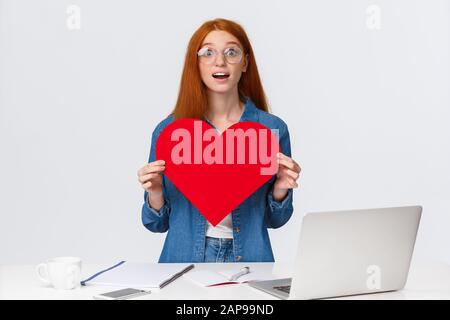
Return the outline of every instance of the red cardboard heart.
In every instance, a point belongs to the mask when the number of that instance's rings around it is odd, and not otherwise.
[[[256,122],[238,122],[230,127],[220,135],[211,125],[204,121],[193,119],[180,119],[169,124],[161,133],[156,143],[156,160],[166,160],[164,175],[172,182],[212,225],[216,225],[228,214],[274,175],[278,169],[276,155],[279,150],[278,140],[272,130]]]

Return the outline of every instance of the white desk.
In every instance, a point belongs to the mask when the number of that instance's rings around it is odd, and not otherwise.
[[[35,274],[35,266],[29,265],[1,265],[0,270],[0,299],[92,299],[93,295],[117,289],[112,287],[88,286],[73,290],[56,290],[41,284]],[[411,266],[407,284],[403,291],[338,298],[340,299],[450,299],[450,266],[442,263],[419,263]],[[181,277],[162,289],[137,299],[174,299],[178,300],[189,299],[225,299],[245,300],[252,299],[277,299],[270,295],[250,287],[246,284],[228,285],[206,288],[195,285],[187,279]],[[254,270],[259,269],[268,271],[280,277],[291,277],[292,266],[279,263],[243,263],[239,265],[248,265]],[[236,264],[196,264],[195,269],[223,270],[232,267],[236,267]],[[102,269],[111,266],[114,262],[109,265],[83,265],[83,279]]]

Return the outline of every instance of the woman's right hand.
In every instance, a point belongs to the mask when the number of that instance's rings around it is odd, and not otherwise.
[[[138,170],[138,178],[144,190],[151,194],[151,193],[158,194],[162,193],[162,173],[165,168],[165,160],[158,160],[149,163]]]

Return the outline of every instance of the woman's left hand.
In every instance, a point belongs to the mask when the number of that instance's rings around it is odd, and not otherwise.
[[[288,189],[297,188],[298,186],[297,180],[299,179],[301,168],[298,163],[291,158],[281,153],[277,153],[277,160],[279,164],[279,168],[274,186],[273,194],[273,198],[278,201],[282,200],[286,196]]]

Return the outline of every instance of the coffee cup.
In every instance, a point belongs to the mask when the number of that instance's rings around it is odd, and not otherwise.
[[[56,257],[48,260],[44,263],[37,265],[36,270],[38,277],[44,284],[52,286],[57,289],[63,289],[67,290],[76,288],[80,286],[81,276],[81,259],[76,257]]]

